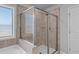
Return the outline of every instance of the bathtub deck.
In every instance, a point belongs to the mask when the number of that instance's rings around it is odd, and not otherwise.
[[[18,46],[20,45],[15,44],[17,45],[15,45],[8,47],[4,48],[0,48],[0,54],[28,54],[20,47]]]

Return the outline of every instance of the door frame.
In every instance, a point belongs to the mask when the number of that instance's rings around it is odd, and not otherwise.
[[[70,9],[75,8],[73,7],[78,7],[79,5],[74,5],[76,6],[72,6],[68,8],[68,46],[67,50],[68,48],[68,52],[69,54],[71,49],[70,46]]]

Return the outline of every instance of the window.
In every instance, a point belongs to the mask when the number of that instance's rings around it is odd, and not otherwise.
[[[13,9],[12,8],[8,8],[6,7],[0,6],[0,37],[7,36],[13,36]]]

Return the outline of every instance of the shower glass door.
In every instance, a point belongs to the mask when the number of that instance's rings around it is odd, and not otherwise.
[[[48,18],[48,42],[49,54],[56,52],[57,48],[57,40],[58,42],[57,35],[58,35],[57,32],[57,20],[56,16],[50,15],[49,13]]]
[[[42,11],[38,9],[36,9],[34,10],[35,22],[35,35],[34,44],[35,46],[36,44],[35,53],[40,54],[47,54],[47,13]]]

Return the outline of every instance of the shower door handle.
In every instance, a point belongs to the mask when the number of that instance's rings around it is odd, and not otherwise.
[[[49,26],[49,31],[53,32],[52,31],[52,28],[50,27]]]
[[[51,31],[51,27],[49,27],[50,32]]]

